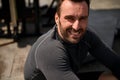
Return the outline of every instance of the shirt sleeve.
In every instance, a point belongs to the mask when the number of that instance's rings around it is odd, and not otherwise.
[[[111,70],[116,77],[120,80],[120,56],[112,50],[112,49],[105,45],[105,43],[99,39],[96,35],[92,34],[92,37],[90,38],[91,40],[90,45],[91,43],[91,47],[90,51],[91,55],[92,55],[99,61]]]
[[[38,53],[36,55],[36,61],[37,61],[36,63],[38,67],[44,75],[47,80],[80,80],[75,74],[72,70],[70,66],[70,62],[68,56],[66,54],[64,49],[60,47],[54,48],[55,47],[47,48],[47,50],[45,50],[44,46],[43,49],[41,47],[40,50],[38,48]]]

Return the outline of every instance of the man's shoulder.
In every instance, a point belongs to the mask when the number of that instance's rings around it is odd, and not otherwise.
[[[54,50],[61,47],[62,49],[63,46],[61,42],[57,39],[56,38],[56,32],[54,28],[53,28],[46,33],[39,37],[33,46],[34,46],[40,50],[42,49],[43,50],[49,50],[47,49],[51,50]]]
[[[55,35],[55,31],[53,27],[52,29],[51,29],[47,32],[42,35],[36,40],[35,44],[38,45],[44,43],[42,42],[47,42],[53,39],[54,35]]]

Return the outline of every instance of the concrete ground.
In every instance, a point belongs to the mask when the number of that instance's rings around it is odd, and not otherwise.
[[[20,45],[27,45],[23,47],[23,46],[21,47],[17,44],[19,44],[18,42],[14,42],[13,39],[0,39],[0,46],[1,44],[0,49],[0,80],[24,80],[23,77],[23,69],[25,60],[29,50],[31,46],[31,45],[28,44],[28,45],[25,43],[32,39],[28,38],[27,39],[23,39],[23,41],[20,41]]]
[[[34,43],[37,38],[38,37],[24,37],[26,38],[22,38],[16,42],[15,43],[13,39],[1,38],[0,39],[0,80],[24,80],[23,75],[23,69],[25,60],[28,53],[30,49],[32,44]]]

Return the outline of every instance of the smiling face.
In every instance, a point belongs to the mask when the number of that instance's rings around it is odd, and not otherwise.
[[[86,31],[88,20],[88,7],[85,1],[81,2],[73,2],[69,0],[64,0],[61,6],[60,10],[60,14],[59,16],[57,12],[55,15],[55,21],[57,25],[58,29],[58,33],[63,40],[67,42],[72,43],[74,44],[79,42],[81,38]]]

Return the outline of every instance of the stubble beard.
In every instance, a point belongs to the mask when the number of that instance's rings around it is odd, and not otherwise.
[[[67,29],[63,29],[60,21],[59,22],[59,26],[58,24],[59,28],[59,31],[58,32],[62,39],[66,42],[70,43],[75,44],[79,42],[81,38],[84,33],[84,30],[82,29],[77,30],[79,31],[74,31],[71,27]],[[75,36],[76,34],[80,36]],[[73,34],[74,34],[74,35],[73,36]]]

